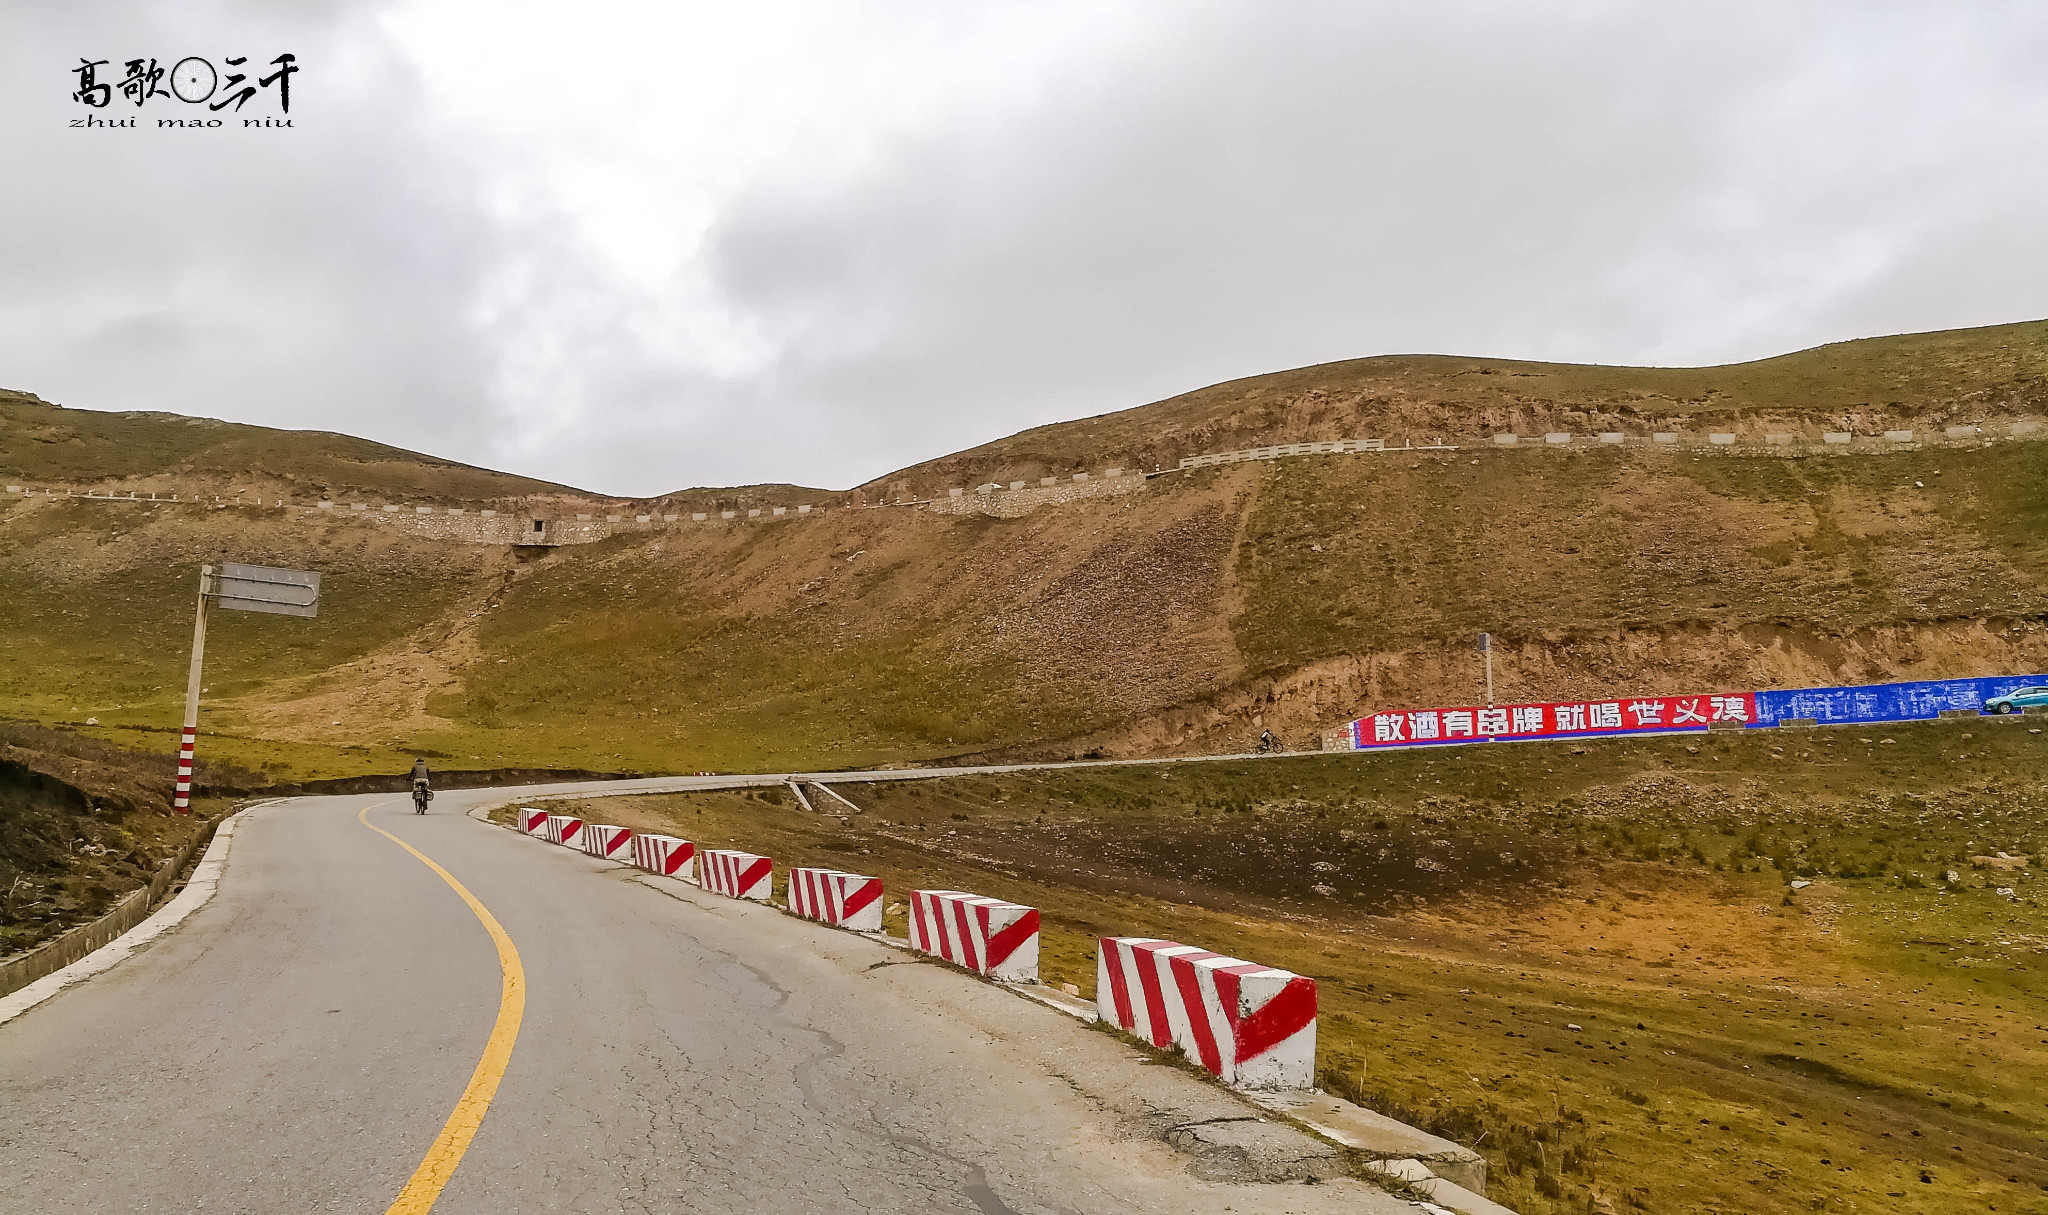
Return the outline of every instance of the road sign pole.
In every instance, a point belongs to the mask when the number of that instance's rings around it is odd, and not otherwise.
[[[201,690],[203,660],[209,599],[212,588],[213,566],[203,564],[195,620],[195,628],[188,677],[188,682],[173,809],[180,814],[189,814],[197,720]]]

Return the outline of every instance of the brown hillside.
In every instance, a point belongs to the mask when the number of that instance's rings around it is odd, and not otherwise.
[[[0,473],[15,482],[126,492],[241,495],[299,501],[366,499],[437,505],[524,503],[551,514],[611,507],[673,511],[709,511],[837,500],[831,491],[786,484],[691,489],[652,499],[609,497],[331,432],[286,430],[157,412],[108,412],[61,407],[30,394],[0,389]]]
[[[973,755],[1166,754],[1240,749],[1268,726],[1296,747],[1368,708],[1470,699],[1479,679],[1472,634],[1494,633],[1499,695],[1517,700],[2048,669],[2048,444],[2028,441],[1830,453],[1599,448],[1322,456],[1199,470],[1005,519],[899,508],[662,525],[525,558],[507,548],[422,540],[372,520],[281,511],[13,498],[0,505],[0,677],[21,717],[82,725],[163,750],[178,718],[195,566],[219,557],[322,569],[327,599],[318,621],[223,616],[209,652],[209,753],[283,776],[383,771],[420,749],[461,765],[657,771],[904,763]],[[2033,401],[2038,324],[1978,331],[1989,371],[1971,376],[1958,334],[1849,345],[1902,384],[1916,349],[1930,362],[1921,394],[1884,408],[1989,418]],[[1942,397],[1966,384],[2004,384],[1995,400]],[[1144,411],[1070,425],[1062,443]]]
[[[1434,355],[1390,355],[1331,363],[1232,380],[1129,410],[1030,430],[890,474],[863,488],[892,496],[925,495],[950,487],[1119,466],[1134,469],[1174,468],[1183,456],[1276,443],[1378,437],[1393,443],[1469,442],[1499,432],[1689,431],[1840,430],[1869,434],[1889,429],[1936,429],[1958,422],[1994,421],[2048,411],[2048,320],[2000,326],[1848,341],[1752,362],[1705,368],[1612,367]]]

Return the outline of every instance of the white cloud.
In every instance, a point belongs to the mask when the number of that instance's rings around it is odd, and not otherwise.
[[[0,195],[0,381],[83,406],[170,408],[356,433],[617,492],[775,479],[841,485],[1030,425],[1136,404],[1230,376],[1386,351],[1442,350],[1582,361],[1720,362],[1868,333],[2001,321],[2048,313],[2048,163],[2031,153],[2048,139],[2048,10],[2022,4],[1624,4],[823,3],[550,5],[449,0],[282,9],[219,0],[170,13],[140,4],[42,9],[18,18],[0,91],[22,188]],[[278,140],[174,144],[152,132],[69,132],[62,74],[76,52],[258,44],[300,53],[299,127]]]

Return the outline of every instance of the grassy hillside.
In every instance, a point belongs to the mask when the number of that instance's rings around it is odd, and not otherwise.
[[[830,491],[782,483],[734,487],[694,488],[651,499],[612,498],[330,432],[294,431],[153,412],[105,412],[59,407],[29,394],[0,389],[0,474],[15,482],[153,492],[247,494],[251,499],[280,497],[300,502],[360,499],[446,505],[532,503],[551,513],[631,505],[638,511],[689,512],[820,503],[838,497]]]
[[[604,821],[884,878],[891,931],[903,934],[902,893],[915,887],[971,890],[1043,908],[1042,976],[1093,994],[1097,937],[1135,934],[1185,941],[1316,977],[1321,1085],[1475,1147],[1490,1159],[1489,1194],[1526,1215],[1635,1210],[1765,1215],[1822,1210],[1934,1213],[2047,1211],[2048,952],[2033,869],[1976,868],[1969,858],[2003,851],[2039,859],[2048,739],[2031,718],[2008,720],[1609,742],[1508,744],[1441,751],[942,779],[847,789],[864,812],[841,821],[803,812],[779,790],[591,800],[587,814]]]
[[[1393,355],[1331,363],[1233,380],[1114,414],[1033,429],[877,479],[873,488],[895,494],[1108,467],[1173,468],[1182,456],[1281,442],[1378,437],[1394,442],[1468,442],[1498,432],[1688,431],[1843,430],[1867,433],[2037,416],[2048,411],[2048,320],[2008,325],[1847,341],[1754,362],[1702,368],[1652,368],[1557,364],[1458,356]]]
[[[563,486],[479,468],[336,433],[285,430],[163,413],[95,411],[54,406],[29,394],[0,390],[0,471],[20,480],[75,485],[160,481],[234,487],[313,500],[343,497],[350,493],[472,501],[575,492]]]
[[[0,641],[0,681],[17,716],[93,727],[125,742],[166,749],[177,721],[197,565],[222,558],[318,568],[327,576],[319,620],[222,615],[210,649],[206,724],[213,753],[287,779],[383,771],[417,750],[456,766],[658,771],[924,762],[954,757],[1170,754],[1240,750],[1267,727],[1295,746],[1370,708],[1470,699],[1480,684],[1472,634],[1493,632],[1499,696],[1520,700],[2048,670],[2048,444],[2026,442],[1875,453],[1790,455],[1627,448],[1312,457],[1157,477],[1137,492],[1046,507],[1015,520],[891,509],[657,528],[527,559],[504,548],[419,541],[371,522],[266,509],[15,499],[0,503],[0,600],[13,608]],[[1775,361],[1820,378],[1837,357],[1856,397],[1880,375],[1920,386],[1916,410],[1970,383],[2021,383],[2041,325],[1839,346]],[[119,441],[83,445],[123,468]],[[1973,379],[1960,364],[1975,350],[1989,368]],[[1638,372],[1578,369],[1617,384]],[[265,431],[264,443],[328,442]]]

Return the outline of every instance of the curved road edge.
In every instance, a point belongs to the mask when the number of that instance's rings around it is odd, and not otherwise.
[[[222,821],[183,890],[143,922],[83,958],[0,999],[0,1026],[5,1024],[36,1005],[119,964],[159,936],[177,926],[212,899],[223,873],[235,829],[246,814],[281,803],[282,799],[275,799],[243,808]]]

